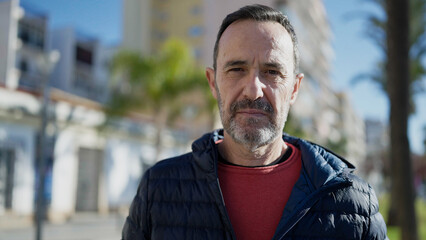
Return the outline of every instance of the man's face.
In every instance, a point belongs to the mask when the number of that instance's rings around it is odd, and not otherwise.
[[[293,51],[293,46],[290,36],[283,26],[276,22],[258,22],[251,20],[243,20],[232,23],[224,32],[219,42],[219,49],[217,59],[217,67],[216,71],[208,67],[206,73],[212,93],[218,101],[221,119],[226,133],[230,135],[235,142],[245,145],[249,149],[254,150],[259,147],[270,143],[281,136],[290,106],[295,100],[303,74],[295,76],[294,72]]]

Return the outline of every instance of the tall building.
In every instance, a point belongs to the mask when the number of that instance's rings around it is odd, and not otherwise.
[[[143,0],[131,0],[129,1],[123,1],[124,7],[123,46],[130,49],[133,49],[145,54],[155,53],[167,39],[173,37],[183,39],[192,47],[193,53],[196,58],[201,59],[202,55],[202,50],[204,35],[204,15],[203,0],[197,0],[174,1],[164,0],[157,1]]]
[[[334,56],[333,50],[331,46],[332,34],[325,9],[322,1],[309,0],[303,1],[279,1],[278,9],[287,15],[294,26],[299,41],[300,61],[300,72],[304,73],[305,77],[302,82],[301,91],[299,92],[298,99],[291,110],[291,114],[298,120],[308,136],[313,140],[322,144],[326,144],[329,140],[336,141],[339,139],[339,131],[338,127],[339,121],[338,113],[339,101],[333,89],[330,78],[331,66],[331,62]],[[311,6],[306,9],[306,5]]]
[[[127,0],[123,2],[123,25],[122,29],[123,33],[122,43],[123,47],[136,51],[142,54],[149,54],[151,51],[151,20],[151,1],[145,0]]]
[[[276,1],[270,0],[255,1],[249,0],[236,0],[232,1],[220,0],[215,1],[211,0],[185,0],[181,1],[173,0],[161,0],[157,1],[149,0],[127,0],[123,2],[123,48],[132,49],[144,54],[150,54],[155,53],[168,38],[178,38],[186,41],[192,49],[194,55],[201,65],[212,66],[212,56],[215,37],[222,19],[226,16],[230,9],[237,9],[246,4],[260,3],[261,4],[272,5]]]

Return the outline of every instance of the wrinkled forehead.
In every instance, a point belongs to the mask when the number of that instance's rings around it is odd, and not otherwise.
[[[219,68],[220,63],[231,57],[244,57],[252,54],[256,54],[260,57],[267,58],[271,57],[276,58],[279,60],[286,61],[290,60],[293,56],[293,44],[290,35],[282,25],[277,22],[267,21],[241,20],[233,23],[225,30],[219,41],[218,56],[217,55],[218,66]]]

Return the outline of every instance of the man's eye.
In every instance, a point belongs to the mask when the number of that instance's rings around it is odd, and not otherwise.
[[[266,73],[272,75],[279,75],[279,71],[273,70],[267,70]]]
[[[237,72],[242,71],[245,69],[241,68],[233,68],[228,71],[230,71]]]

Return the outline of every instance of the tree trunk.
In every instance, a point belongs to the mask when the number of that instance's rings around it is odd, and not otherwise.
[[[160,158],[162,153],[163,147],[163,136],[167,121],[167,111],[166,107],[162,107],[164,108],[156,108],[158,109],[155,113],[155,124],[154,122],[156,133],[154,142],[155,146],[155,154],[154,159],[155,157],[155,162],[157,162],[161,160]]]
[[[387,0],[386,5],[386,9],[388,18],[387,25],[387,41],[388,61],[387,72],[390,103],[390,156],[391,160],[392,192],[392,197],[391,201],[395,201],[397,220],[398,225],[401,227],[402,239],[407,240],[418,240],[416,216],[414,206],[415,195],[414,188],[412,166],[410,155],[409,143],[407,133],[409,110],[409,79],[410,75],[409,68],[409,0]]]

